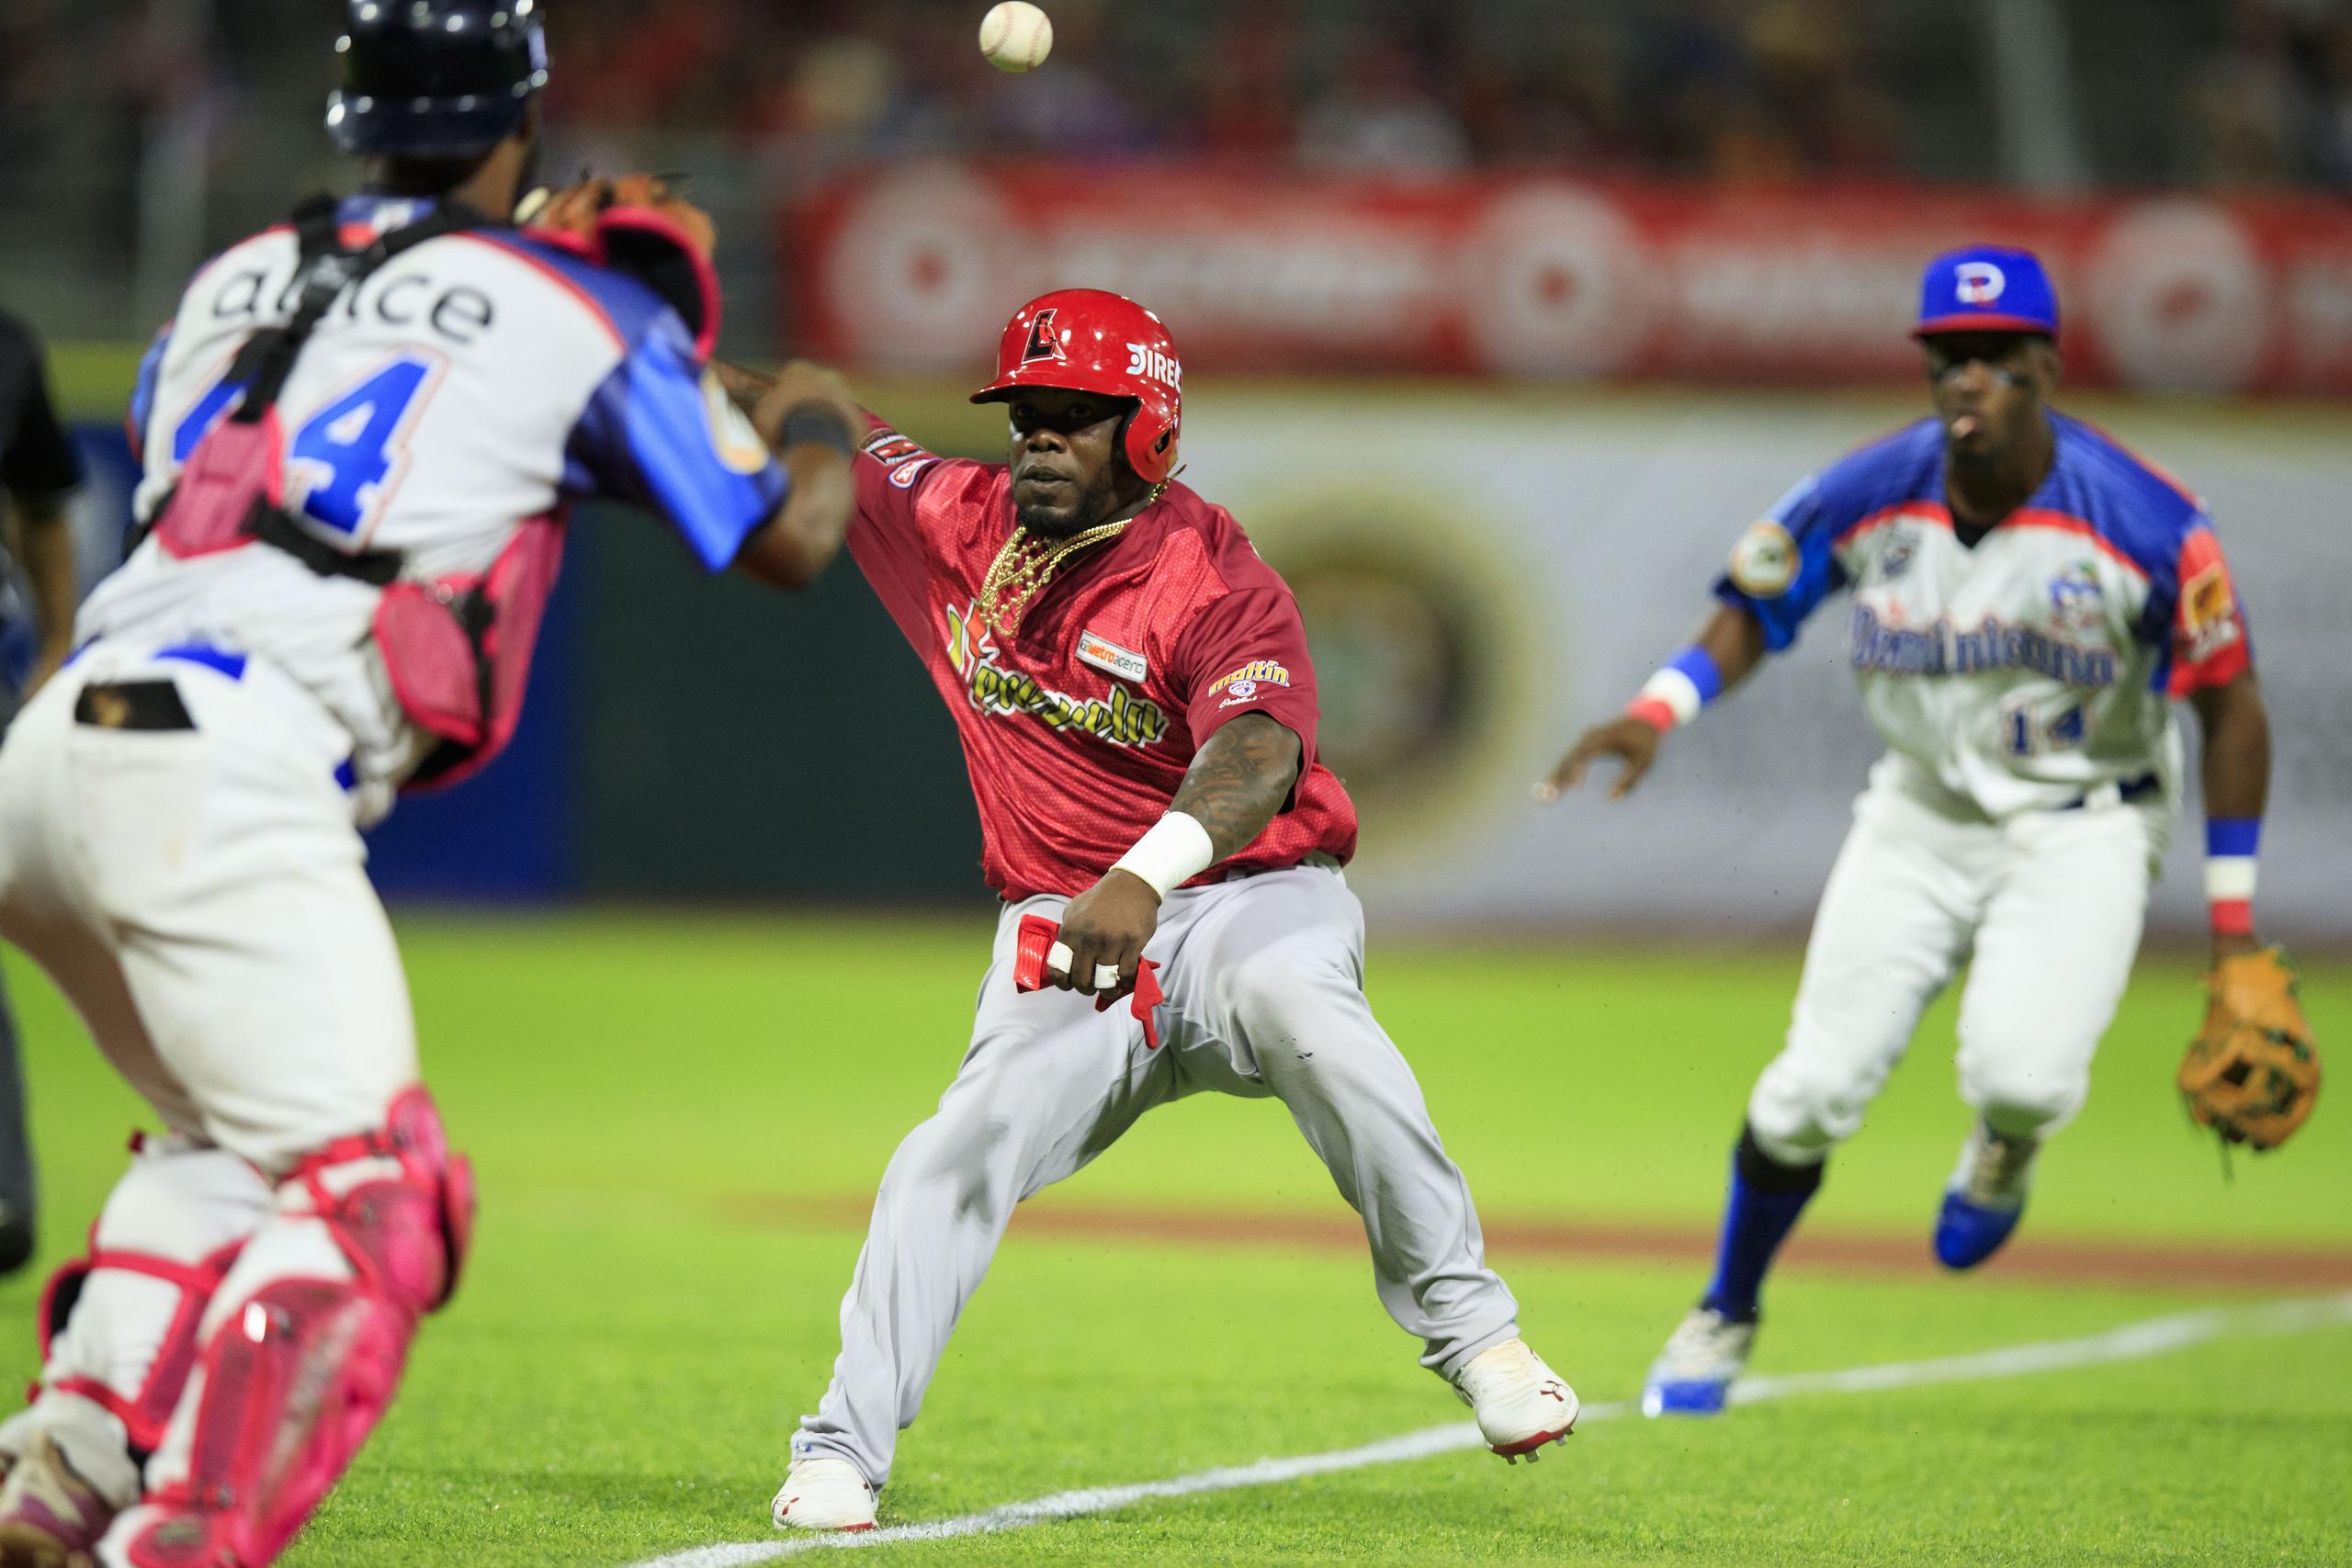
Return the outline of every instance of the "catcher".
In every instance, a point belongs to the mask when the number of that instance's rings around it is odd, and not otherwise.
[[[1886,743],[1818,908],[1785,1045],[1755,1083],[1734,1156],[1715,1275],[1654,1364],[1644,1395],[1649,1414],[1719,1412],[1757,1332],[1762,1281],[1779,1247],[1909,1043],[1923,1010],[1968,962],[1956,1066],[1973,1122],[1937,1211],[1932,1247],[1947,1268],[1977,1267],[2018,1225],[2041,1145],[2076,1112],[2139,945],[2151,882],[2173,831],[2186,769],[2171,697],[2198,714],[2215,964],[2208,1024],[2179,1075],[2195,1116],[2227,1140],[2274,1147],[2309,1113],[2318,1069],[2282,956],[2256,943],[2251,909],[2270,738],[2245,615],[2205,505],[2158,468],[2050,403],[2060,372],[2057,299],[2038,260],[2026,251],[1973,245],[1927,265],[1917,328],[1931,414],[1800,481],[1736,542],[1701,633],[1651,678],[1623,715],[1587,730],[1538,794],[1573,786],[1596,759],[1619,760],[1618,795],[1641,779],[1668,736],[1795,640],[1807,616],[1834,592],[1849,592],[1848,651],[1865,710]]]
[[[537,144],[544,51],[534,0],[352,0],[327,125],[344,151],[368,159],[360,192],[316,198],[207,264],[143,365],[131,408],[141,541],[80,608],[75,652],[17,717],[0,751],[0,933],[44,967],[164,1131],[142,1137],[89,1233],[89,1254],[58,1270],[36,1314],[43,1363],[28,1408],[0,1425],[0,1568],[264,1568],[283,1554],[390,1404],[421,1319],[449,1299],[472,1236],[472,1179],[420,1078],[419,1042],[394,936],[365,872],[361,835],[404,791],[457,782],[487,764],[514,732],[573,502],[601,495],[653,513],[707,571],[739,570],[782,590],[806,586],[838,549],[854,513],[853,402],[831,373],[790,366],[748,414],[730,406],[706,362],[718,318],[707,222],[653,182],[599,183],[555,199],[545,229],[507,224]]]

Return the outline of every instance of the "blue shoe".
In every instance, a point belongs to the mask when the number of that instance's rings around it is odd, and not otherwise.
[[[1717,1310],[1702,1306],[1691,1310],[1669,1338],[1647,1374],[1642,1398],[1643,1414],[1654,1417],[1669,1415],[1703,1416],[1719,1414],[1724,1407],[1729,1387],[1745,1368],[1758,1326],[1755,1321],[1736,1322]]]
[[[1959,1191],[1949,1191],[1944,1195],[1934,1235],[1934,1249],[1939,1261],[1951,1269],[1962,1270],[1973,1268],[1996,1252],[2016,1227],[2022,1214],[2022,1206],[2004,1209],[1978,1205]]]
[[[2040,1146],[2037,1139],[2006,1137],[1979,1121],[1962,1149],[1960,1163],[1943,1197],[1932,1241],[1937,1258],[1946,1267],[1958,1271],[1974,1268],[1996,1252],[2015,1229],[2022,1214],[2033,1164]]]

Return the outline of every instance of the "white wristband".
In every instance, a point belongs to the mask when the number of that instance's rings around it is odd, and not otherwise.
[[[1188,813],[1171,810],[1140,838],[1112,867],[1124,870],[1148,883],[1163,901],[1170,891],[1206,870],[1216,857],[1207,829]]]
[[[2256,891],[2257,861],[2253,855],[2208,856],[2205,872],[2206,889],[2209,901],[2251,900]]]
[[[1668,666],[1655,672],[1638,692],[1637,699],[1654,699],[1663,703],[1671,714],[1677,728],[1686,725],[1697,716],[1704,703],[1704,698],[1691,677],[1681,670]]]

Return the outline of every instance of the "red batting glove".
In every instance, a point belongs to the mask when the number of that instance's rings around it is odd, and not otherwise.
[[[1058,921],[1032,913],[1023,917],[1018,926],[1014,978],[1017,991],[1026,992],[1046,988],[1046,957],[1058,936]],[[1148,1050],[1157,1050],[1159,1043],[1152,1010],[1165,999],[1165,993],[1156,976],[1158,961],[1141,960],[1131,996],[1131,1015],[1141,1023]],[[1096,1011],[1103,1011],[1113,1003],[1110,996],[1096,998]]]

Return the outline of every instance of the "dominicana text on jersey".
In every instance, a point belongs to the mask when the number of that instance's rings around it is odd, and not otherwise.
[[[2250,664],[2251,641],[2203,503],[2176,481],[2088,424],[2052,413],[2056,452],[2052,470],[2032,497],[1972,546],[1958,537],[1943,497],[1943,431],[1931,417],[1860,450],[1798,485],[1738,540],[1717,595],[1755,614],[1773,651],[1792,646],[1804,619],[1834,591],[1851,590],[1848,651],[1869,716],[1891,749],[1919,765],[1942,787],[1994,815],[2070,805],[2088,788],[2150,778],[2173,788],[2180,764],[2170,699],[2232,680]]]

